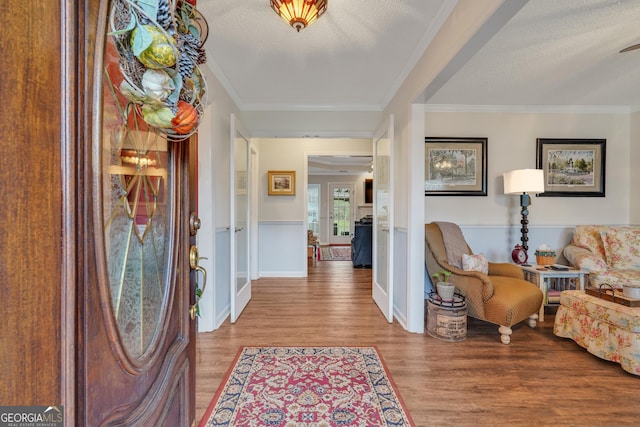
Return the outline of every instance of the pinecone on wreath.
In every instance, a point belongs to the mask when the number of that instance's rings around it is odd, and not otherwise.
[[[197,37],[196,37],[191,34],[184,34],[180,33],[178,36],[178,43],[182,48],[182,54],[180,57],[178,66],[179,72],[183,79],[190,77],[196,64],[198,61],[200,54],[200,42]]]
[[[168,0],[159,0],[158,8],[157,12],[156,21],[164,30],[169,30],[173,27],[173,23],[170,5]],[[148,24],[152,24],[151,19],[143,14],[140,18],[140,23],[144,25]]]

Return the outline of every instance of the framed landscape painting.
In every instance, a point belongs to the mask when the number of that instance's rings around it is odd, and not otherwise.
[[[426,137],[425,142],[425,196],[487,196],[487,138],[448,138]]]
[[[544,192],[538,196],[565,197],[605,197],[605,181],[606,139],[559,139],[537,138],[537,168],[544,170]]]
[[[268,195],[295,195],[295,171],[268,171]]]

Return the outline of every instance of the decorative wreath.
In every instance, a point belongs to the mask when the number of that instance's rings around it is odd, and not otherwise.
[[[175,141],[184,140],[196,132],[204,111],[207,93],[206,82],[198,65],[207,62],[203,46],[208,34],[208,28],[205,18],[195,9],[196,0],[114,0],[110,17],[111,32],[120,58],[119,66],[123,79],[118,89],[123,96],[136,105],[136,112],[146,124]]]

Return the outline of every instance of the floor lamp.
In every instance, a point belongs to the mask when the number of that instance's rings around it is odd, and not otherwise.
[[[520,202],[522,219],[521,220],[521,245],[516,245],[512,253],[513,261],[519,264],[525,264],[529,258],[527,253],[528,247],[528,208],[531,203],[530,194],[535,194],[544,192],[544,183],[543,170],[539,169],[522,169],[504,173],[504,194],[520,194]]]

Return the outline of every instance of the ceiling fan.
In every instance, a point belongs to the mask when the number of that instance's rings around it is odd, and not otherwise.
[[[640,44],[636,44],[627,47],[621,50],[619,53],[623,53],[631,51],[638,49],[640,49]]]

